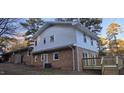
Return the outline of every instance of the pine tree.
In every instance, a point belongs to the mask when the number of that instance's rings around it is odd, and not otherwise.
[[[43,24],[44,23],[42,19],[40,18],[30,18],[28,19],[24,22],[19,23],[23,26],[21,27],[25,28],[27,31],[25,35],[26,35],[26,36],[35,34],[35,31],[36,33]]]
[[[89,29],[93,32],[98,33],[101,31],[102,27],[101,28],[102,19],[100,18],[56,18],[56,21],[65,22],[71,22],[75,20],[79,21],[80,23]]]

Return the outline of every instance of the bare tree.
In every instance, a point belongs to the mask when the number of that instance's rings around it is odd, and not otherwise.
[[[9,37],[11,35],[15,35],[15,31],[17,27],[16,24],[16,23],[18,19],[12,18],[0,18],[0,37]]]
[[[16,35],[16,30],[18,27],[17,22],[20,20],[16,18],[0,18],[0,48],[7,46],[4,44],[8,43],[9,41],[10,39],[10,41],[14,39],[14,35]],[[6,42],[7,43],[5,43],[5,42]]]

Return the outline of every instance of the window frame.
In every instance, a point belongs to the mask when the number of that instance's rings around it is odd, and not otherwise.
[[[34,62],[37,62],[37,58],[38,58],[36,54],[34,57]]]
[[[35,40],[35,46],[37,46],[37,40]]]
[[[59,52],[54,52],[53,55],[53,60],[56,61],[54,60],[59,60]],[[58,54],[58,59],[55,58],[55,54]]]
[[[44,54],[40,54],[42,55],[39,57],[41,57],[40,60],[42,63],[44,60]]]
[[[87,58],[88,58],[88,54],[85,52],[83,52],[83,58],[85,58],[84,62],[85,66],[88,66],[89,64],[89,62]]]
[[[55,39],[53,34],[52,36],[51,34],[50,38],[50,42],[53,43]]]
[[[43,40],[44,46],[46,43],[46,38],[44,38]]]
[[[86,43],[87,42],[86,35],[85,33],[83,34],[84,38],[84,42]]]
[[[27,56],[30,56],[31,55],[31,51],[28,51],[27,54]]]
[[[91,37],[91,44],[93,47],[93,39]]]

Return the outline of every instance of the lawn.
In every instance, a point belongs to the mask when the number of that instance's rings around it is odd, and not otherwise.
[[[0,63],[0,75],[96,75],[100,73],[92,72],[88,72],[84,71],[86,72],[81,72],[69,71],[65,71],[54,69],[46,69],[42,70],[42,69],[36,67],[30,66],[19,64],[4,63]]]

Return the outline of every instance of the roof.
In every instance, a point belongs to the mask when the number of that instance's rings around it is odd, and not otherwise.
[[[64,49],[69,48],[75,47],[76,46],[72,44],[68,44],[68,45],[56,47],[47,49],[36,51],[31,53],[36,54],[41,53],[44,52],[42,53],[46,52],[50,52],[51,51]]]
[[[32,50],[34,48],[32,46],[28,46],[28,47],[16,49],[16,50],[5,53],[2,55],[10,54],[22,51],[28,50]]]
[[[91,37],[96,40],[98,40],[98,39],[97,35],[93,32],[92,32],[87,28],[80,23],[78,22],[46,22],[41,28],[41,29],[34,34],[33,39],[37,38],[42,32],[51,26],[56,25],[69,25],[75,28],[84,33],[90,37]]]

